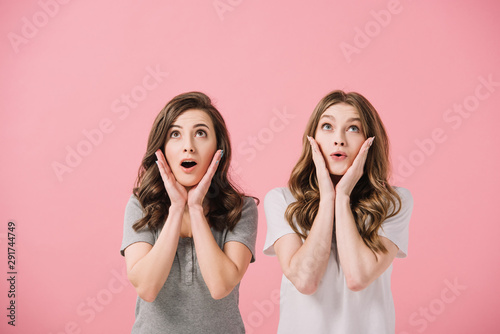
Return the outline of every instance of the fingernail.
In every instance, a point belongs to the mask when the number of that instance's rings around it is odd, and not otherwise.
[[[157,160],[155,161],[158,166],[159,166],[159,161]]]
[[[375,138],[376,137],[372,137],[371,142],[370,140],[369,146],[371,146]]]
[[[218,164],[220,160],[221,160],[224,153],[224,150],[221,150],[221,154],[220,157],[216,162],[216,164]]]

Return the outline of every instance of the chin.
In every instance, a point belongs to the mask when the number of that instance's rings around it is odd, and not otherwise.
[[[328,169],[331,175],[338,176],[343,176],[351,166],[353,164],[346,165],[348,164],[334,164],[327,166],[329,167]]]
[[[191,187],[195,186],[201,181],[201,177],[195,177],[182,175],[181,177],[176,177],[177,182],[181,185],[185,187]]]
[[[329,171],[330,175],[335,176],[342,176],[346,173],[347,169],[341,169],[335,168],[337,169],[329,169]]]
[[[200,181],[201,180],[196,180],[192,181],[187,181],[183,182],[179,181],[180,184],[185,187],[188,188],[196,186]]]

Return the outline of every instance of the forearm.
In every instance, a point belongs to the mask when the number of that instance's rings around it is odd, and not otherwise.
[[[355,291],[363,289],[373,281],[374,277],[373,273],[379,258],[364,242],[357,229],[356,223],[350,205],[350,200],[349,196],[343,195],[338,195],[336,199],[336,208],[335,212],[337,245],[340,263],[346,278],[347,286]]]
[[[334,201],[333,200],[324,200],[319,204],[318,212],[308,236],[301,247],[292,257],[285,274],[290,281],[303,293],[310,294],[315,292],[326,270],[331,252],[333,230],[334,210]]]
[[[183,208],[170,207],[169,214],[167,219],[154,245],[148,253],[133,265],[128,274],[129,279],[136,289],[140,297],[147,301],[153,301],[164,284],[170,272],[177,248],[182,220]]]
[[[219,246],[214,238],[201,206],[193,206],[189,208],[194,242],[198,261],[203,278],[211,294],[214,299],[220,299],[229,294],[242,278],[243,272],[224,252]]]

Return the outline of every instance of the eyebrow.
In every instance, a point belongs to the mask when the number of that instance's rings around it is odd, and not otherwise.
[[[361,119],[359,118],[351,118],[347,119],[347,122],[350,122],[357,121],[361,122]],[[323,118],[328,118],[333,120],[334,121],[335,121],[335,117],[332,115],[324,115],[320,117]]]
[[[193,129],[194,128],[203,127],[207,127],[205,128],[210,129],[209,126],[203,123],[201,123],[194,125]],[[176,127],[174,128],[180,128],[182,129],[183,127],[179,125],[174,124],[169,127],[169,129]]]

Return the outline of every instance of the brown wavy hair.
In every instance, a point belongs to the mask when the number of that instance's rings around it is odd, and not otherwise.
[[[167,138],[167,133],[170,127],[183,112],[193,109],[204,111],[209,115],[213,123],[217,141],[217,149],[224,150],[224,157],[220,161],[206,196],[209,208],[207,219],[211,227],[220,231],[226,228],[232,230],[240,219],[243,203],[243,195],[229,179],[228,174],[231,158],[231,147],[229,135],[223,118],[219,112],[214,106],[208,96],[200,92],[188,92],[175,97],[160,111],[153,124],[149,137],[146,151],[140,167],[133,191],[143,208],[144,216],[132,226],[136,231],[146,227],[153,230],[162,226],[168,215],[171,202],[165,188],[159,170],[156,165],[156,157],[155,152],[160,148],[165,155],[164,149]]]
[[[325,96],[316,106],[308,122],[303,138],[303,147],[301,155],[291,174],[288,185],[296,201],[288,206],[285,213],[285,217],[294,231],[305,239],[311,228],[319,207],[320,196],[315,166],[312,157],[312,151],[307,136],[315,137],[315,133],[320,119],[323,113],[334,104],[345,103],[355,108],[359,114],[365,138],[376,137],[369,151],[364,168],[364,173],[354,188],[350,197],[351,207],[357,226],[358,230],[366,245],[374,252],[388,252],[379,239],[378,231],[384,220],[397,214],[401,207],[401,198],[388,182],[390,173],[389,146],[389,140],[382,122],[377,112],[370,102],[360,94],[355,92],[346,93],[340,90],[336,90]]]

